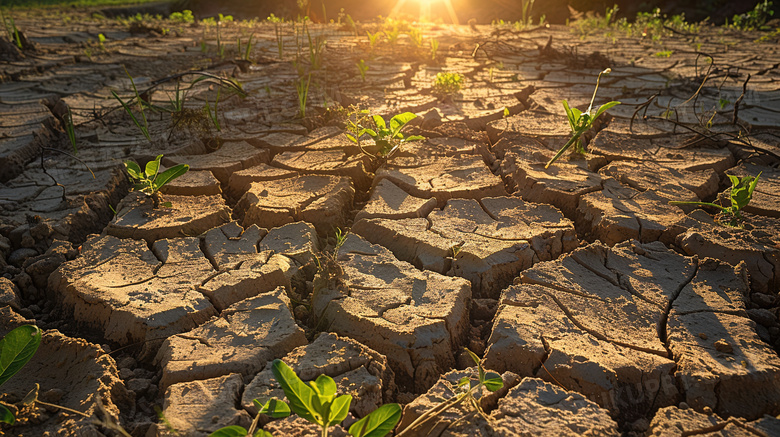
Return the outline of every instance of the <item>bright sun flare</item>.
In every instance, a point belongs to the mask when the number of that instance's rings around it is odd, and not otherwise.
[[[459,24],[458,18],[452,5],[451,0],[413,0],[411,1],[419,3],[420,10],[419,15],[420,20],[431,20],[431,5],[437,3],[443,3],[448,13],[450,20],[455,24]],[[395,16],[406,4],[408,0],[397,0],[396,4],[390,13],[390,17]]]

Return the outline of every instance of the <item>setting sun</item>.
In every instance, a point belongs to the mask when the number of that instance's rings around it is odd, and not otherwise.
[[[431,14],[432,5],[439,3],[443,4],[447,12],[449,18],[453,24],[459,24],[459,21],[451,0],[412,0],[410,1],[419,3],[419,19],[421,21],[434,19]],[[401,9],[406,5],[408,0],[398,0],[390,13],[390,17],[396,16]]]

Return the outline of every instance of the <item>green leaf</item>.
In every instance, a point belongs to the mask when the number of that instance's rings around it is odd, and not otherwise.
[[[571,109],[568,104],[567,100],[562,100],[562,103],[570,125],[571,130],[574,131],[576,130],[576,121],[573,114]]]
[[[470,382],[470,378],[468,377],[462,377],[458,382],[457,386],[460,387],[462,387],[469,384]]]
[[[314,391],[318,397],[327,399],[327,401],[332,400],[336,393],[337,387],[333,379],[325,374],[320,374],[315,381],[311,381],[309,384]]]
[[[378,135],[374,130],[370,129],[365,129],[365,133],[366,133],[373,138],[377,138],[378,136]]]
[[[615,101],[611,101],[601,106],[596,112],[595,116],[592,117],[592,120],[594,120],[600,116],[603,113],[609,109],[620,104],[621,104],[621,102]]]
[[[42,333],[40,329],[34,325],[24,325],[16,328],[7,334],[4,338],[0,340],[0,386],[20,370],[32,357],[35,353],[40,345]]]
[[[396,115],[392,118],[390,124],[390,129],[394,137],[408,122],[409,122],[417,117],[415,113],[407,112]]]
[[[11,411],[4,406],[0,404],[0,422],[2,422],[13,425],[15,420],[15,419]]]
[[[170,202],[171,201],[161,202],[160,206],[167,208],[172,208],[172,203]]]
[[[253,404],[258,408],[260,414],[265,414],[273,418],[282,418],[286,417],[290,415],[290,407],[286,403],[275,398],[271,398],[264,404],[261,403],[256,399],[253,400]]]
[[[373,115],[372,117],[377,128],[381,130],[382,129],[386,129],[386,123],[384,119],[380,116],[378,115]]]
[[[152,179],[156,176],[159,170],[160,165],[160,161],[163,155],[158,155],[155,159],[148,162],[145,168],[145,174],[147,178]]]
[[[313,409],[312,399],[315,395],[314,391],[301,380],[290,367],[280,360],[277,359],[273,361],[272,370],[275,378],[282,388],[289,402],[290,409],[303,418],[317,425],[318,421],[315,417],[317,412]]]
[[[491,392],[495,392],[503,387],[503,381],[500,375],[494,372],[488,372],[485,374],[485,378],[484,382],[485,388]]]
[[[139,165],[132,161],[128,161],[124,163],[125,167],[128,173],[132,178],[136,180],[140,180],[145,179]]]
[[[262,429],[257,429],[253,435],[253,437],[273,437],[273,435],[269,432]]]
[[[473,352],[468,349],[469,348],[464,348],[476,365],[479,366],[481,361],[479,357]]]
[[[581,133],[575,133],[569,140],[556,154],[545,166],[545,169],[550,167],[549,166],[553,163],[563,155],[563,154],[570,146],[578,141]]]
[[[246,437],[248,431],[244,428],[240,426],[234,425],[221,428],[209,434],[209,437]]]
[[[356,144],[358,143],[357,139],[352,135],[347,133],[344,135],[352,142]]]
[[[353,424],[349,429],[349,435],[356,437],[384,437],[394,429],[401,417],[401,408],[399,404],[392,403],[383,405],[377,409]]]
[[[181,176],[186,173],[189,169],[189,165],[185,164],[179,164],[175,166],[168,169],[162,173],[158,175],[154,182],[154,190],[157,191],[170,181],[175,179]]]
[[[422,136],[418,135],[413,135],[404,139],[404,142],[408,142],[415,141],[425,140],[426,138]]]
[[[331,426],[339,423],[343,421],[347,416],[352,399],[352,395],[343,395],[335,398],[330,406],[330,416],[326,426]]]

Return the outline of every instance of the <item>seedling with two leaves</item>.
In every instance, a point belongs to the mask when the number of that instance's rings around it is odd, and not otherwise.
[[[293,370],[278,358],[271,366],[275,378],[282,388],[289,404],[273,399],[263,404],[256,400],[252,400],[259,411],[249,430],[239,426],[231,426],[215,431],[209,437],[272,437],[269,432],[256,428],[261,414],[265,414],[275,418],[287,417],[291,412],[320,427],[321,437],[327,437],[331,426],[341,423],[347,416],[352,399],[351,395],[336,396],[337,387],[335,381],[327,375],[322,375],[307,384],[302,381]],[[351,425],[348,432],[352,437],[383,437],[391,432],[401,418],[401,407],[397,404],[386,404]]]
[[[568,148],[576,144],[578,150],[583,151],[581,140],[581,136],[591,129],[596,119],[609,109],[621,103],[616,101],[611,101],[599,107],[594,114],[592,112],[595,99],[598,89],[600,81],[602,75],[610,73],[612,69],[608,68],[599,73],[593,95],[588,108],[584,113],[578,109],[570,107],[566,100],[562,101],[572,133],[572,137],[567,142],[545,166],[547,168],[563,155]]]
[[[161,173],[159,172],[160,166],[160,161],[163,155],[158,155],[155,159],[148,162],[143,171],[138,164],[132,161],[128,161],[124,163],[128,173],[134,182],[133,190],[143,192],[153,199],[155,208],[159,206],[170,207],[172,206],[170,202],[161,202],[161,196],[159,192],[162,187],[171,181],[185,174],[189,169],[189,165],[185,164],[179,164],[168,169]]]
[[[757,176],[747,176],[742,178],[732,175],[728,175],[732,185],[730,193],[730,206],[726,207],[710,202],[672,201],[668,202],[673,205],[692,205],[707,206],[715,208],[719,210],[720,221],[732,227],[736,227],[742,219],[741,210],[747,206],[751,200],[759,178],[761,175],[761,171]],[[728,219],[724,222],[722,219]]]

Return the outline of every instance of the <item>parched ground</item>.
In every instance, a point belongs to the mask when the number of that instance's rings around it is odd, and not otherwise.
[[[29,367],[5,384],[0,399],[17,413],[19,423],[1,433],[26,436],[111,434],[106,427],[57,410],[24,406],[19,401],[38,382],[42,399],[118,422],[134,436],[181,435],[204,436],[224,425],[249,425],[257,411],[252,401],[282,395],[268,364],[280,357],[308,381],[326,373],[355,398],[344,428],[386,401],[405,405],[399,432],[427,409],[452,396],[457,380],[475,371],[463,348],[468,347],[505,380],[501,392],[477,394],[489,420],[461,405],[415,435],[780,435],[780,298],[780,43],[757,40],[762,34],[704,26],[697,35],[670,30],[660,37],[581,37],[562,25],[516,31],[510,27],[423,25],[420,48],[404,31],[393,45],[384,37],[373,47],[364,33],[380,31],[380,24],[350,27],[258,22],[222,23],[218,35],[226,53],[220,58],[216,27],[151,20],[125,23],[77,12],[19,12],[15,22],[26,38],[23,51],[5,44],[0,54],[0,335],[25,322],[44,328],[44,342]],[[404,132],[424,136],[382,163],[367,157],[342,134],[350,105],[388,118],[407,110],[419,115]],[[545,164],[571,135],[560,100],[586,110],[599,72],[608,67],[595,102],[621,101],[586,134],[587,154],[568,154],[548,169]],[[165,209],[131,188],[122,162],[133,159],[142,165],[161,153],[164,167],[187,163],[191,171],[164,188]],[[729,176],[759,175],[758,187],[739,227],[724,226],[713,211],[669,204],[670,200],[729,202]],[[178,84],[186,96],[178,114],[146,109],[150,142],[112,96],[135,97],[130,77],[151,104],[169,108]],[[437,95],[431,87],[439,71],[463,74],[463,89],[449,96]],[[310,432],[298,418],[264,424],[275,435]],[[244,99],[220,87],[215,77],[237,80],[248,94]],[[308,86],[306,117],[301,119],[296,87]],[[74,151],[64,130],[72,116],[78,145]],[[321,59],[309,51],[309,39],[323,41]]]

